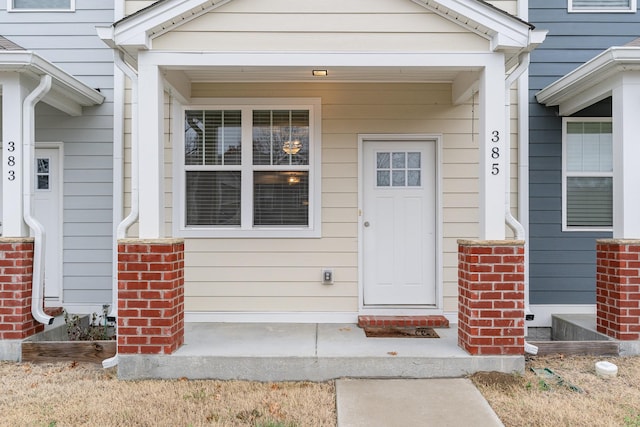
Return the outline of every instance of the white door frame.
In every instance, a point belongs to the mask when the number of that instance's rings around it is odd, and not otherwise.
[[[443,314],[442,250],[442,178],[441,174],[442,150],[442,134],[358,134],[358,266],[358,301],[360,314],[393,315],[410,315]],[[436,145],[435,149],[436,155],[435,161],[436,173],[435,187],[436,201],[436,232],[435,249],[436,257],[435,264],[436,306],[406,306],[364,307],[364,273],[363,268],[364,260],[363,223],[362,211],[364,204],[364,145],[365,141],[434,141]]]
[[[36,142],[35,145],[36,150],[41,149],[58,149],[58,162],[56,166],[59,172],[56,184],[59,188],[58,195],[58,212],[56,213],[58,220],[60,238],[58,242],[55,254],[45,253],[46,259],[55,255],[57,263],[60,267],[58,276],[59,290],[59,298],[55,299],[45,299],[45,306],[58,306],[63,303],[63,296],[64,292],[63,281],[63,272],[64,268],[63,261],[63,240],[64,236],[63,217],[63,212],[64,208],[63,204],[64,186],[63,188],[64,178],[64,144],[61,142]],[[36,173],[34,168],[33,173]]]

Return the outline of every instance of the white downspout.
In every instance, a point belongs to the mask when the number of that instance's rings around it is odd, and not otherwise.
[[[35,105],[50,91],[52,84],[52,79],[50,75],[42,75],[38,86],[26,97],[23,104],[23,217],[25,222],[34,233],[34,251],[33,270],[31,312],[35,320],[41,323],[49,325],[53,323],[54,318],[46,314],[43,309],[44,285],[45,230],[41,223],[32,216],[33,180],[33,168],[35,157]]]
[[[506,182],[505,199],[505,223],[513,230],[516,240],[524,240],[526,246],[526,232],[524,226],[512,215],[511,210],[510,181],[511,175],[510,170],[511,166],[510,161],[510,153],[511,145],[510,142],[505,157],[505,178]],[[510,89],[514,82],[528,69],[530,62],[530,53],[522,53],[519,59],[519,64],[513,72],[506,78],[505,85],[505,134],[510,138]],[[530,313],[527,282],[525,273],[525,317]],[[535,346],[525,341],[525,352],[533,354],[537,354],[538,348]],[[518,134],[518,146],[519,154],[522,147],[521,140],[521,136]],[[519,121],[528,119],[528,117],[519,117]],[[525,270],[527,267],[526,259],[527,255],[525,250]],[[522,179],[520,175],[518,177],[519,181]],[[522,173],[521,168],[518,173]],[[525,325],[525,335],[527,329]]]
[[[520,240],[525,240],[525,230],[523,226],[511,213],[511,190],[510,185],[511,173],[510,152],[511,148],[510,137],[510,89],[513,84],[524,71],[528,68],[530,61],[530,53],[523,53],[519,59],[519,64],[514,71],[507,76],[505,83],[505,134],[509,139],[508,148],[505,154],[505,178],[506,182],[505,197],[505,220],[507,225],[511,228],[515,235],[515,239]]]
[[[138,181],[139,177],[138,158],[138,122],[137,117],[138,81],[138,77],[134,70],[123,60],[123,53],[119,51],[114,51],[114,60],[116,65],[131,81],[132,86],[131,105],[131,120],[132,124],[131,131],[131,212],[117,225],[115,240],[124,239],[128,230],[138,219],[139,213],[139,185]],[[114,252],[114,282],[112,288],[113,290],[111,316],[117,316],[118,296],[117,261],[118,254],[116,245]],[[123,162],[124,158],[123,153],[124,147],[122,135],[114,139],[114,162]],[[102,364],[103,368],[109,368],[118,365],[118,353],[113,357],[103,360]],[[116,178],[124,182],[124,176]],[[119,165],[118,169],[124,172],[124,168]]]
[[[119,51],[115,56],[115,62],[119,69],[125,73],[132,83],[131,108],[131,169],[131,210],[128,216],[118,225],[115,238],[120,239],[125,238],[127,230],[137,221],[139,214],[139,190],[138,149],[138,122],[137,117],[138,77],[134,70],[122,59],[123,54]]]

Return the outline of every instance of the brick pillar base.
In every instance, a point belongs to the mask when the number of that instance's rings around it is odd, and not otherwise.
[[[31,313],[34,242],[33,238],[0,238],[0,339],[4,340],[15,339],[23,339],[44,330],[44,325],[38,322],[32,317]]]
[[[458,344],[472,355],[524,355],[524,241],[477,241],[459,240],[458,259],[459,294],[458,315]]]
[[[597,331],[619,340],[640,340],[640,240],[598,239],[596,246],[597,268],[596,288],[597,318]]]
[[[124,354],[171,354],[184,343],[184,241],[177,239],[159,239],[155,240],[123,239],[118,242],[118,352]]]

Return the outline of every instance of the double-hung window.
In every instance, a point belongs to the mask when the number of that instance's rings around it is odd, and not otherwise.
[[[313,100],[306,104],[279,103],[274,105],[272,100],[250,105],[233,104],[226,100],[226,106],[187,107],[184,111],[184,148],[180,159],[182,179],[178,192],[183,195],[181,206],[179,234],[186,236],[214,237],[320,237],[320,159],[320,102]]]
[[[568,12],[575,12],[636,12],[636,0],[568,0]]]
[[[7,0],[8,4],[7,11],[20,11],[31,12],[44,11],[51,12],[49,11],[69,12],[75,10],[75,0]]]
[[[611,120],[607,118],[564,118],[563,123],[563,230],[600,230],[607,231],[611,230],[613,218],[612,209],[613,202],[612,125]]]

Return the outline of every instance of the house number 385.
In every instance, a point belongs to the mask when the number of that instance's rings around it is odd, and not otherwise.
[[[492,162],[500,158],[500,150],[498,146],[491,147],[490,155],[492,160],[491,165],[491,175],[498,175],[500,172],[499,167],[499,163]],[[500,142],[500,136],[499,131],[495,130],[491,132],[491,142],[496,143]]]
[[[9,166],[8,173],[8,180],[10,181],[14,181],[15,179],[15,171],[13,168],[16,164],[16,160],[14,155],[9,155],[7,158],[7,166]],[[15,142],[13,141],[9,141],[8,144],[7,150],[10,154],[11,153],[15,152]]]

